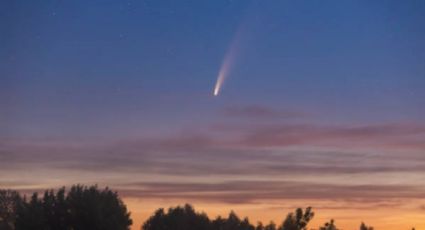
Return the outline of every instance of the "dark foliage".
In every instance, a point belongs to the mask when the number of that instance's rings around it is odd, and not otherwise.
[[[79,186],[73,186],[65,199],[68,206],[69,220],[71,224],[73,222],[72,229],[81,229],[124,230],[128,229],[132,222],[125,206],[119,198],[117,194],[108,189],[100,191],[94,186],[88,188]]]
[[[265,226],[261,222],[257,224],[257,226],[252,225],[247,218],[241,219],[232,211],[226,219],[220,216],[211,221],[204,213],[196,213],[191,205],[186,204],[184,207],[180,207],[170,208],[167,213],[162,209],[158,209],[145,223],[142,227],[142,230],[200,230],[198,229],[207,230],[286,230],[305,230],[309,221],[313,218],[314,214],[310,208],[305,209],[307,210],[297,209],[294,213],[290,213],[279,228],[272,222]]]
[[[95,186],[88,187],[77,185],[72,187],[68,192],[63,188],[56,191],[48,190],[40,197],[36,192],[28,199],[20,196],[17,192],[8,190],[0,190],[0,230],[98,230],[129,230],[132,222],[126,207],[116,193],[107,188],[100,190]],[[242,219],[233,211],[225,218],[219,216],[211,221],[205,213],[196,212],[191,205],[187,204],[183,206],[172,207],[165,211],[159,208],[143,225],[141,230],[307,230],[307,226],[314,216],[311,206],[305,209],[298,208],[293,212],[288,214],[279,227],[274,222],[264,225],[260,222],[256,225],[251,224],[247,218]],[[333,219],[323,225],[319,230],[338,230]],[[360,230],[375,230],[371,226],[361,223]]]
[[[331,219],[330,222],[325,223],[324,226],[320,227],[319,230],[338,230],[338,229],[335,224],[333,219]]]
[[[142,227],[142,229],[147,230],[164,230],[168,229],[183,230],[196,230],[203,229],[208,230],[210,227],[210,223],[208,217],[203,213],[196,213],[190,205],[186,205],[183,207],[170,208],[166,214],[163,209],[158,209],[145,223]]]
[[[289,213],[287,217],[283,223],[280,229],[283,230],[306,230],[309,222],[314,216],[314,212],[312,212],[312,208],[308,207],[304,212],[301,208],[296,209],[295,213]]]
[[[0,190],[0,230],[13,230],[16,217],[16,212],[18,207],[22,201],[18,193],[14,191],[8,190]]]
[[[276,230],[277,228],[276,224],[275,224],[272,220],[269,224],[264,227],[264,230]],[[259,228],[259,226],[256,227]]]
[[[360,230],[374,230],[374,228],[370,226],[368,226],[364,223],[362,222],[360,226]]]
[[[251,224],[249,222],[248,218],[244,218],[242,221],[232,210],[227,218],[218,217],[214,220],[211,221],[211,228],[209,229],[216,230],[255,230],[255,227]]]
[[[44,192],[43,197],[39,197],[37,193],[34,193],[29,200],[19,198],[14,213],[9,212],[14,218],[10,223],[14,222],[14,229],[19,230],[84,230],[88,229],[93,230],[128,230],[132,222],[125,206],[116,193],[108,189],[99,190],[96,186],[87,187],[78,185],[72,187],[68,193],[65,192],[65,188],[59,189],[56,193],[52,190]]]

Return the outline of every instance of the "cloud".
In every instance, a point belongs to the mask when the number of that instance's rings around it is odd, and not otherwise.
[[[379,200],[365,200],[363,199],[359,200],[351,199],[349,200],[338,200],[338,202],[326,201],[322,201],[320,200],[315,202],[311,201],[312,202],[311,206],[313,206],[315,210],[348,210],[346,209],[355,210],[370,210],[382,208],[387,210],[389,209],[398,208],[406,204],[404,199]],[[282,205],[272,205],[267,209],[272,210],[293,210],[299,207],[298,205],[289,204],[287,205]]]
[[[330,126],[313,124],[275,124],[271,125],[264,125],[243,127],[241,140],[240,144],[243,146],[272,147],[298,146],[299,145],[344,147],[351,148],[362,148],[366,147],[387,148],[419,149],[424,151],[425,147],[423,140],[425,137],[425,126],[414,124],[377,124],[359,126],[351,125]]]
[[[425,131],[424,126],[408,124],[390,124],[355,126],[328,126],[309,124],[288,125],[278,124],[274,125],[250,125],[230,126],[220,132],[227,138],[213,136],[206,133],[180,133],[173,136],[158,138],[139,138],[123,140],[85,140],[81,141],[45,139],[0,139],[0,170],[15,170],[34,167],[43,167],[49,169],[58,169],[81,170],[93,172],[102,172],[113,170],[125,173],[136,172],[148,174],[177,175],[183,176],[200,175],[266,175],[319,174],[323,175],[340,174],[409,172],[424,172],[425,166],[424,145],[421,141]]]
[[[280,118],[285,119],[289,119],[302,118],[307,116],[307,114],[301,112],[286,110],[279,110],[273,109],[269,107],[257,105],[249,105],[247,106],[233,106],[225,107],[221,112],[226,116],[231,117],[242,118],[265,119],[276,119]]]
[[[232,203],[253,203],[263,199],[269,202],[279,199],[303,199],[346,200],[355,199],[367,202],[375,200],[389,201],[397,199],[422,199],[424,192],[421,177],[425,172],[425,158],[423,145],[420,141],[425,133],[424,126],[412,124],[372,124],[360,126],[349,125],[289,124],[279,123],[269,125],[255,124],[233,124],[211,133],[207,128],[204,133],[193,133],[185,132],[157,138],[132,138],[121,140],[108,140],[94,139],[88,140],[28,139],[0,139],[0,173],[5,176],[0,181],[0,187],[20,188],[23,192],[39,189],[43,186],[62,186],[77,182],[107,184],[118,190],[126,196],[150,199],[162,198]]]
[[[124,184],[120,192],[124,196],[142,197],[146,199],[160,198],[163,199],[179,199],[193,201],[203,201],[233,203],[251,203],[275,200],[298,199],[315,199],[353,201],[372,202],[377,202],[383,200],[410,199],[421,199],[425,198],[424,188],[419,186],[391,185],[373,185],[369,184],[361,185],[343,185],[312,183],[304,183],[285,181],[231,181],[216,183],[142,183],[128,184],[132,189],[126,189]]]

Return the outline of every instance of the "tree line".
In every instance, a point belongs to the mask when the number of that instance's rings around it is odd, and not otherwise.
[[[74,185],[67,193],[63,187],[57,191],[49,190],[45,191],[43,196],[39,196],[38,193],[33,193],[31,197],[22,196],[15,191],[5,190],[0,190],[0,230],[128,230],[132,223],[130,218],[130,214],[127,210],[125,205],[118,196],[117,193],[112,191],[107,188],[101,190],[94,186],[87,187],[79,185]]]
[[[251,223],[247,217],[242,219],[235,213],[232,210],[227,217],[223,217],[219,216],[214,219],[210,220],[205,213],[196,212],[192,206],[188,204],[183,206],[171,207],[166,211],[163,209],[159,209],[142,225],[142,230],[225,230],[307,230],[309,222],[313,219],[314,213],[311,207],[308,207],[304,209],[298,207],[294,212],[288,213],[280,225],[278,225],[272,221],[270,223],[266,224],[259,222],[255,225]],[[339,230],[335,224],[334,220],[330,220],[317,230]],[[373,227],[361,223],[359,230],[373,230]]]
[[[56,190],[46,190],[42,196],[35,192],[29,197],[20,195],[18,192],[9,190],[0,190],[0,230],[129,230],[132,223],[129,212],[117,193],[108,188],[100,189],[96,186],[73,185],[68,192],[63,188]],[[211,220],[204,212],[196,212],[191,205],[187,204],[183,206],[172,207],[167,210],[161,208],[155,211],[145,222],[141,227],[141,230],[307,230],[309,222],[314,218],[314,213],[311,207],[297,209],[287,215],[279,225],[272,222],[265,224],[261,223],[251,224],[248,218],[241,218],[233,211],[226,217],[219,216]],[[333,219],[323,225],[317,230],[339,230]],[[371,226],[361,223],[359,230],[374,230]]]

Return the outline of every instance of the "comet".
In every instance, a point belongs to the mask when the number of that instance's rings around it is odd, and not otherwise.
[[[214,88],[213,93],[214,96],[218,96],[220,92],[224,82],[228,75],[235,60],[235,57],[239,46],[239,42],[241,35],[241,28],[239,28],[239,29],[234,37],[232,42],[226,53],[223,61],[218,74],[216,83]]]
[[[229,65],[230,62],[225,62],[227,61],[223,62],[222,67],[220,69],[217,79],[214,89],[214,93],[213,91],[214,96],[218,96],[219,93],[224,81],[226,76],[227,76],[229,68],[230,68]]]

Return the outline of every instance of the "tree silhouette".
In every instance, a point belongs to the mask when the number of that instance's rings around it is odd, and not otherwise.
[[[320,227],[319,230],[338,230],[338,229],[334,223],[334,220],[332,219],[331,218],[330,222],[325,223],[324,226]]]
[[[41,198],[37,193],[33,193],[29,199],[22,197],[16,192],[8,190],[0,190],[0,230],[87,230],[129,230],[131,223],[130,215],[125,206],[116,193],[107,188],[100,190],[95,186],[88,187],[75,184],[67,193],[64,187],[56,191],[48,189]],[[250,223],[248,218],[241,219],[235,212],[231,211],[226,219],[219,216],[211,221],[206,214],[196,212],[191,205],[187,204],[183,206],[171,207],[166,211],[159,209],[142,225],[141,230],[307,230],[307,226],[314,216],[311,206],[305,209],[297,208],[295,212],[289,213],[279,227],[272,221],[265,226],[260,222],[255,226]],[[321,226],[318,230],[338,230],[333,219]],[[374,228],[361,222],[360,230],[373,230]]]
[[[255,226],[254,226],[249,222],[248,218],[240,219],[233,211],[229,213],[228,218],[223,218],[219,215],[215,220],[210,221],[206,214],[202,213],[196,213],[192,206],[187,204],[183,207],[177,206],[178,207],[168,209],[168,212],[164,212],[164,209],[159,209],[142,225],[142,230],[200,230],[198,229],[207,230],[256,230]]]
[[[265,226],[260,222],[255,226],[250,223],[248,218],[241,219],[235,212],[231,211],[226,219],[220,216],[211,221],[204,213],[196,213],[192,206],[187,204],[183,207],[179,206],[173,208],[169,208],[167,212],[162,209],[157,209],[154,213],[142,226],[142,230],[220,230],[299,230],[307,230],[307,225],[314,215],[310,207],[304,210],[300,208],[296,209],[295,213],[288,214],[282,225],[278,229],[274,222],[271,222]],[[327,230],[338,230],[335,228],[328,228]],[[333,227],[333,219],[331,222]]]
[[[255,230],[264,230],[264,226],[263,226],[262,222],[258,222],[256,228],[255,226]]]
[[[37,193],[33,194],[29,201],[24,200],[17,208],[15,226],[17,230],[25,230],[29,229],[36,230],[83,230],[87,229],[96,230],[128,230],[132,222],[125,206],[119,198],[117,193],[113,192],[107,188],[100,190],[95,186],[88,187],[77,185],[72,187],[66,195],[65,188],[59,189],[55,194],[53,190],[45,192],[43,198],[39,198]]]
[[[202,213],[196,213],[191,205],[187,204],[183,207],[178,206],[174,208],[169,208],[166,214],[163,209],[159,209],[146,221],[142,227],[142,230],[174,230],[178,229],[185,230],[196,230],[203,229],[207,230],[210,229],[210,222],[206,214]]]
[[[42,201],[44,213],[46,224],[48,226],[52,229],[66,229],[70,228],[69,225],[69,217],[68,219],[69,209],[65,197],[65,188],[60,188],[55,195],[54,190],[46,191],[44,194]]]
[[[249,220],[246,216],[240,224],[240,225],[239,229],[242,230],[255,230],[255,227],[249,223]]]
[[[264,227],[264,230],[276,230],[277,229],[276,225],[272,220],[269,224]]]
[[[373,230],[374,228],[370,226],[368,226],[364,223],[362,222],[360,226],[360,230]]]
[[[21,198],[17,192],[16,191],[6,190],[0,190],[0,229],[3,230],[13,230],[14,228],[15,221],[16,217],[16,212],[18,207],[21,203],[22,202]]]
[[[46,224],[43,206],[42,202],[39,198],[37,193],[33,193],[33,194],[28,202],[24,197],[24,201],[17,209],[15,226],[16,230],[32,229],[36,230],[40,230],[48,228]]]
[[[249,222],[248,218],[245,218],[242,220],[237,216],[235,212],[231,211],[229,214],[228,218],[226,219],[222,222],[222,226],[218,228],[212,228],[215,230],[255,230],[255,227],[249,223]],[[220,217],[219,217],[220,219],[222,218]]]
[[[314,216],[314,212],[312,212],[312,208],[308,207],[304,212],[301,208],[296,209],[295,213],[289,213],[283,223],[280,229],[283,230],[303,230],[307,229],[307,226],[309,222]]]
[[[68,194],[67,193],[66,201],[69,211],[68,211],[70,220],[69,221],[72,229],[80,229],[127,230],[132,223],[130,216],[125,206],[118,196],[116,192],[113,192],[107,188],[98,191],[97,186],[86,187],[80,186],[73,186]]]
[[[241,223],[241,222],[238,216],[232,211],[229,214],[228,218],[225,220],[224,224],[224,228],[221,228],[221,230],[238,230]]]
[[[216,230],[220,230],[224,229],[224,227],[226,220],[224,219],[220,216],[219,215],[216,219],[211,222],[211,229]]]

